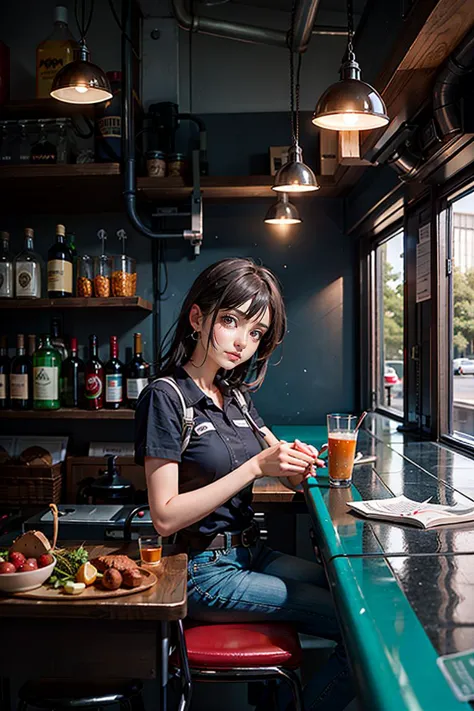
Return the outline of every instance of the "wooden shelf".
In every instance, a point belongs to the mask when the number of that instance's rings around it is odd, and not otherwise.
[[[63,419],[98,420],[133,420],[135,411],[127,408],[122,408],[118,410],[104,410],[93,411],[77,409],[62,408],[58,410],[46,410],[42,411],[28,410],[24,411],[4,410],[0,410],[0,419],[54,419],[59,420]]]
[[[81,104],[70,104],[51,98],[43,99],[13,100],[6,103],[0,109],[0,117],[3,119],[28,119],[61,118],[81,115],[85,115],[90,118],[94,118],[94,105]]]
[[[0,166],[1,214],[28,210],[32,213],[48,213],[54,210],[58,214],[85,212],[123,211],[122,192],[123,188],[119,164],[108,164],[48,165]],[[262,199],[276,199],[278,195],[272,190],[273,176],[202,176],[201,181],[201,191],[205,200]],[[191,195],[192,186],[181,178],[160,178],[138,177],[137,182],[137,193],[139,200],[153,202],[184,200]],[[315,193],[306,194],[313,196],[330,196],[334,194],[334,182],[331,176],[319,176],[321,189]]]
[[[70,297],[51,299],[4,299],[0,300],[0,310],[14,310],[59,309],[69,309],[73,308],[84,309],[97,308],[101,309],[106,308],[112,308],[129,311],[152,311],[152,303],[138,296],[134,297],[86,298],[80,297]]]

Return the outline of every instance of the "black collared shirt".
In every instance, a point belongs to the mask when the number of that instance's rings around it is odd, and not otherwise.
[[[183,368],[178,368],[174,376],[188,406],[192,406],[194,411],[194,426],[191,439],[185,451],[181,456],[182,426],[183,411],[178,395],[171,386],[160,381],[152,382],[142,393],[137,404],[135,419],[135,462],[143,465],[145,457],[156,457],[179,462],[179,493],[188,492],[209,484],[227,474],[261,451],[260,443],[232,397],[223,392],[224,402],[223,411],[201,390]],[[208,516],[191,526],[188,530],[210,536],[224,531],[239,532],[248,527],[253,517],[252,503],[252,486],[248,486]],[[265,426],[247,394],[250,413],[259,427]]]

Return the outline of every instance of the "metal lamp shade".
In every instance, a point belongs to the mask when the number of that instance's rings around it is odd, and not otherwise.
[[[302,161],[302,149],[297,145],[293,145],[289,151],[289,161],[281,167],[275,176],[274,184],[272,187],[273,191],[288,193],[300,193],[318,190],[320,186],[313,171]]]
[[[109,99],[113,96],[108,78],[101,68],[88,61],[81,59],[69,63],[58,72],[55,77],[53,82],[52,89],[50,93],[52,97],[64,102],[74,104],[92,104],[102,102]]]
[[[288,195],[283,192],[278,200],[278,201],[271,206],[267,212],[264,222],[268,224],[277,225],[292,225],[302,223],[297,209],[293,204],[289,202]]]
[[[319,100],[312,118],[313,124],[325,129],[344,131],[357,131],[374,129],[387,125],[389,120],[383,99],[374,88],[360,79],[361,74],[359,66],[352,51],[347,61],[342,65],[340,70],[341,80],[331,85],[323,94]]]

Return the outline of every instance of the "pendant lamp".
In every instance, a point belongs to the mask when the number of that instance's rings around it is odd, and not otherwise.
[[[85,0],[82,0],[82,24],[78,20],[76,0],[76,21],[81,37],[79,58],[65,65],[55,76],[50,94],[54,98],[65,103],[80,104],[92,104],[102,102],[109,99],[113,96],[108,78],[102,69],[89,61],[89,54],[85,40],[85,36],[89,28],[92,17],[93,4],[92,2],[87,23],[85,23]]]
[[[301,219],[297,209],[289,200],[287,193],[281,193],[278,200],[268,210],[264,220],[265,223],[275,225],[288,225],[301,224]]]
[[[291,25],[289,42],[290,46],[290,105],[292,140],[292,144],[289,150],[288,162],[282,166],[276,174],[272,188],[275,191],[285,193],[300,193],[318,190],[320,186],[313,171],[303,161],[302,150],[299,144],[299,104],[300,84],[301,54],[299,55],[296,76],[296,87],[294,79],[294,58],[293,43],[295,10],[296,4],[293,0]]]
[[[357,131],[374,129],[387,125],[389,121],[384,102],[382,98],[375,88],[361,80],[361,72],[360,67],[356,60],[353,48],[353,15],[352,0],[347,0],[348,28],[348,42],[346,56],[340,68],[340,81],[333,84],[325,91],[318,101],[312,119],[313,124],[322,128],[341,131]]]

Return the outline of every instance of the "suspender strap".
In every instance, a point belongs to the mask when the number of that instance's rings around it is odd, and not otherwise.
[[[253,431],[262,448],[263,449],[268,448],[268,444],[264,437],[264,433],[260,429],[251,415],[246,401],[244,396],[240,390],[236,388],[232,388],[231,393],[235,400],[244,417]]]
[[[180,389],[172,377],[163,377],[156,380],[165,382],[172,387],[177,394],[179,398],[183,412],[182,429],[182,433],[181,454],[185,451],[190,441],[194,425],[194,412],[193,408],[187,406],[183,395]]]

